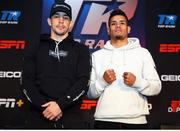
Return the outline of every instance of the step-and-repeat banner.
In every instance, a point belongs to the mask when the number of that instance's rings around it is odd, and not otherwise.
[[[160,78],[161,78],[163,88],[159,96],[148,97],[150,114],[148,117],[149,124],[149,128],[158,129],[163,125],[180,125],[180,69],[179,71],[180,64],[179,59],[180,53],[180,39],[178,36],[180,33],[180,22],[179,18],[180,10],[180,4],[179,0],[170,0],[166,1],[160,0],[147,1],[143,0],[64,0],[72,6],[74,26],[71,31],[74,35],[74,39],[84,44],[89,47],[90,53],[102,48],[108,39],[107,28],[107,22],[111,11],[116,8],[120,8],[126,12],[132,28],[132,30],[129,36],[139,38],[142,46],[147,48],[151,53],[155,61]],[[20,81],[23,55],[26,47],[37,45],[41,34],[49,34],[50,29],[47,23],[47,19],[49,15],[51,5],[54,3],[54,0],[40,0],[36,1],[28,0],[18,0],[14,1],[10,0],[1,0],[0,3],[0,129],[4,129],[8,128],[12,129],[23,128],[26,117],[23,111],[26,107],[26,103],[20,89]],[[87,128],[93,128],[93,115],[97,100],[90,100],[85,97],[82,103],[81,108],[84,115],[84,123]]]

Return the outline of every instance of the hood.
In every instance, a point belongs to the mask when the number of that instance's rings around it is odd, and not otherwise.
[[[43,41],[56,41],[50,38],[50,34],[41,34],[40,36],[40,40]],[[64,40],[63,38],[63,42],[67,43],[71,43],[73,39],[73,35],[70,31],[68,34],[68,38],[67,36]]]
[[[122,47],[118,48],[120,50],[128,50],[136,48],[141,47],[140,42],[139,44],[139,39],[137,38],[128,38],[128,44]],[[109,42],[108,40],[104,46],[104,49],[112,50],[115,49],[112,45],[110,39]]]
[[[126,63],[126,51],[141,47],[140,42],[139,44],[139,39],[137,38],[128,38],[128,43],[126,45],[119,48],[117,48],[113,47],[110,41],[110,40],[106,42],[105,47],[104,45],[104,49],[112,51],[111,54],[111,59],[113,59],[114,55],[113,50],[119,50],[123,52],[123,64],[125,67]]]
[[[59,49],[59,45],[62,44],[60,45],[65,44],[72,45],[74,42],[73,37],[71,33],[69,33],[67,37],[61,41],[57,41],[51,38],[49,34],[42,34],[40,38],[41,42],[48,42],[48,44],[54,44],[55,45],[54,50],[55,51],[51,51],[50,49],[51,55],[53,52],[53,55],[55,55],[60,63],[60,55],[61,51]]]

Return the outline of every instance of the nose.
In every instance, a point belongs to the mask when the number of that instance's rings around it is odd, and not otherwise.
[[[116,26],[119,27],[120,27],[121,24],[120,23],[116,23]]]
[[[64,22],[64,18],[63,17],[59,17],[59,22],[62,23]]]

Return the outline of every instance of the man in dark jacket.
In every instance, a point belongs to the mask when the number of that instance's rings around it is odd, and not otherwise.
[[[84,45],[74,41],[69,31],[71,27],[72,23],[72,17],[71,8],[68,4],[63,2],[53,4],[51,9],[50,16],[48,19],[48,23],[51,29],[50,37],[45,37],[41,39],[38,48],[31,48],[26,51],[24,59],[22,78],[22,90],[30,104],[29,105],[26,121],[26,127],[29,128],[67,128],[65,129],[72,128],[79,129],[83,127],[80,108],[81,100],[82,96],[87,92],[88,88],[88,82],[91,68],[90,65],[90,56],[88,48]]]

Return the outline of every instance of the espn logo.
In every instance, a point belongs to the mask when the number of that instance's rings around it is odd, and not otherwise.
[[[168,112],[180,112],[180,100],[172,100],[171,103],[171,107],[168,108]]]
[[[15,49],[13,48],[20,50],[24,49],[25,47],[25,41],[23,40],[0,40],[0,49]]]
[[[158,50],[162,53],[168,53],[166,52],[173,53],[178,53],[180,50],[180,44],[160,44],[160,50]]]
[[[96,107],[97,103],[97,101],[95,100],[83,100],[83,103],[81,104],[81,108],[79,109],[84,110],[89,110],[93,108],[91,107]]]
[[[90,110],[94,107],[96,107],[97,103],[97,101],[95,100],[83,100],[83,104],[82,102],[81,107],[80,109],[83,110]],[[152,104],[150,103],[148,103],[148,109],[151,110],[152,108]]]

